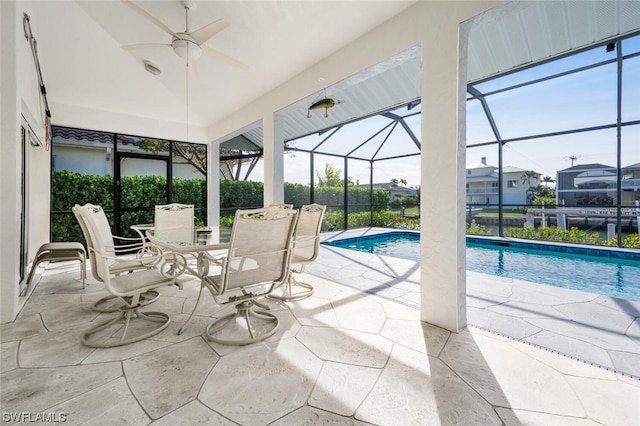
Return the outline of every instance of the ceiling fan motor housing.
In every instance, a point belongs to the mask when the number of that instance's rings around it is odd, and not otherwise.
[[[171,46],[175,54],[189,63],[197,60],[204,54],[216,60],[220,60],[236,67],[247,69],[246,65],[224,54],[204,45],[211,38],[229,26],[229,23],[223,18],[215,20],[192,32],[189,29],[189,13],[196,9],[196,3],[192,0],[171,0],[178,1],[183,6],[185,13],[185,30],[181,32],[175,32],[168,26],[131,0],[120,0],[126,5],[131,8],[153,24],[172,37],[170,44],[164,43],[144,43],[122,46],[126,50],[132,50],[154,48],[167,46]],[[191,70],[195,70],[195,65]]]
[[[182,0],[181,3],[184,8],[189,10],[192,11],[196,9],[197,8],[197,4],[192,0]]]
[[[175,53],[179,56],[184,59],[191,60],[195,60],[199,58],[202,54],[202,49],[193,39],[189,34],[183,32],[175,34],[179,37],[173,39],[172,43],[172,47]]]

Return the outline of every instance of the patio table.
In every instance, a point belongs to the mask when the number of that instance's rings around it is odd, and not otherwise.
[[[182,255],[193,255],[197,262],[201,253],[210,253],[218,251],[222,255],[229,247],[229,242],[219,242],[219,235],[216,239],[213,235],[213,229],[208,227],[200,227],[195,229],[193,242],[189,243],[168,241],[155,236],[153,227],[146,227],[146,235],[152,244],[166,252],[166,251],[178,253]],[[182,333],[193,316],[199,304],[202,292],[200,292],[194,308],[186,322],[178,331],[178,336]],[[198,278],[202,278],[198,272],[197,264],[194,268],[187,262],[184,273],[194,276]]]
[[[192,254],[197,257],[200,252],[208,252],[226,250],[229,246],[229,242],[219,242],[219,238],[214,238],[213,233],[213,229],[209,227],[199,227],[195,228],[194,237],[193,241],[188,243],[184,242],[169,241],[155,236],[155,227],[147,225],[142,225],[146,236],[153,245],[163,250],[183,254]],[[195,271],[191,271],[196,275]]]
[[[192,242],[187,243],[183,242],[169,241],[155,236],[155,226],[152,224],[136,224],[129,227],[138,233],[142,239],[146,248],[149,249],[148,241],[162,249],[172,251],[183,254],[196,254],[203,251],[210,251],[223,250],[228,248],[228,242],[219,242],[221,237],[214,238],[213,233],[214,231],[212,227],[195,227],[194,238]]]

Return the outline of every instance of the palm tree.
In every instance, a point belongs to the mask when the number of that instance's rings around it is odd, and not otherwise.
[[[324,176],[320,174],[320,172],[316,171],[316,175],[318,179],[318,187],[339,187],[343,185],[342,170],[333,166],[333,165],[329,163],[325,163],[325,167]],[[347,182],[348,186],[353,186],[353,177],[347,177]]]
[[[545,183],[545,186],[550,186],[547,184],[555,182],[555,180],[549,176],[545,176],[542,178],[542,182]]]
[[[521,176],[522,182],[524,185],[525,183],[528,187],[532,187],[534,186],[532,182],[533,180],[538,178],[539,174],[532,170],[527,170],[529,171],[524,171]]]
[[[535,195],[535,187],[533,184],[533,180],[537,181],[539,174],[532,170],[528,170],[523,172],[521,177],[522,183],[527,185],[527,191],[526,189],[527,198],[527,202],[531,202],[531,201]]]

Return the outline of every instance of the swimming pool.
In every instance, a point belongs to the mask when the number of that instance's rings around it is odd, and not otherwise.
[[[491,238],[467,237],[467,270],[477,272],[583,291],[640,302],[640,252],[622,251],[577,247],[558,244],[542,244]],[[327,245],[412,260],[420,261],[419,234],[411,232],[396,232],[324,242]]]

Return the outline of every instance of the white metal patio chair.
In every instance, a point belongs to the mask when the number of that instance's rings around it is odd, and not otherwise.
[[[147,269],[149,265],[140,261],[139,258],[146,255],[144,251],[147,246],[141,238],[129,238],[112,235],[110,228],[107,236],[106,228],[104,237],[106,254],[109,256],[108,269],[110,275],[118,275],[136,270]],[[93,240],[87,226],[85,215],[94,214],[104,216],[100,221],[108,221],[101,207],[88,203],[82,206],[76,204],[72,209],[84,235],[90,261],[92,277],[97,281],[104,282],[96,262]],[[92,311],[105,313],[117,311],[121,306],[115,301],[116,297],[111,295],[97,301],[91,307]],[[151,290],[142,295],[141,302],[146,305],[158,300],[159,294],[156,290]],[[119,244],[115,244],[116,240]]]
[[[285,209],[285,210],[289,209],[293,209],[293,204],[283,203],[274,203],[270,204],[265,208],[270,209]]]
[[[97,274],[102,280],[108,292],[121,302],[116,316],[96,325],[84,334],[81,341],[85,346],[102,348],[119,346],[143,340],[164,330],[170,323],[171,319],[168,314],[161,312],[143,312],[139,309],[147,304],[143,295],[151,290],[177,283],[176,277],[184,271],[185,260],[181,255],[173,253],[156,256],[146,256],[136,260],[145,268],[133,270],[126,274],[114,275],[110,270],[110,265],[115,261],[113,241],[109,224],[101,206],[86,205],[81,207],[77,205],[77,212],[83,219],[92,243],[91,249],[96,267]],[[98,332],[110,329],[98,337],[94,337]],[[140,326],[133,325],[134,321],[138,323],[147,322]],[[120,322],[124,323],[121,327],[117,326]]]
[[[293,253],[291,261],[291,265],[299,265],[298,269],[292,267],[286,281],[281,284],[269,297],[284,301],[291,301],[300,300],[308,297],[313,294],[313,286],[308,283],[301,282],[296,279],[296,275],[303,273],[306,265],[315,261],[318,255],[320,246],[320,232],[325,211],[327,206],[315,204],[305,205],[300,208],[299,216],[294,234],[293,247]]]
[[[273,210],[263,209],[236,210],[229,248],[225,257],[214,258],[205,252],[200,253],[198,261],[198,270],[201,277],[201,294],[205,287],[210,291],[216,302],[221,305],[235,304],[236,311],[217,320],[208,326],[205,333],[208,340],[219,343],[233,345],[244,345],[264,340],[274,334],[278,327],[278,317],[266,311],[270,308],[256,301],[269,295],[276,286],[287,278],[289,272],[293,233],[299,212],[292,209],[280,209],[279,215],[273,215]],[[218,274],[208,275],[211,263],[217,264],[220,269]],[[243,335],[237,338],[237,332]],[[238,321],[241,317],[244,321]]]

